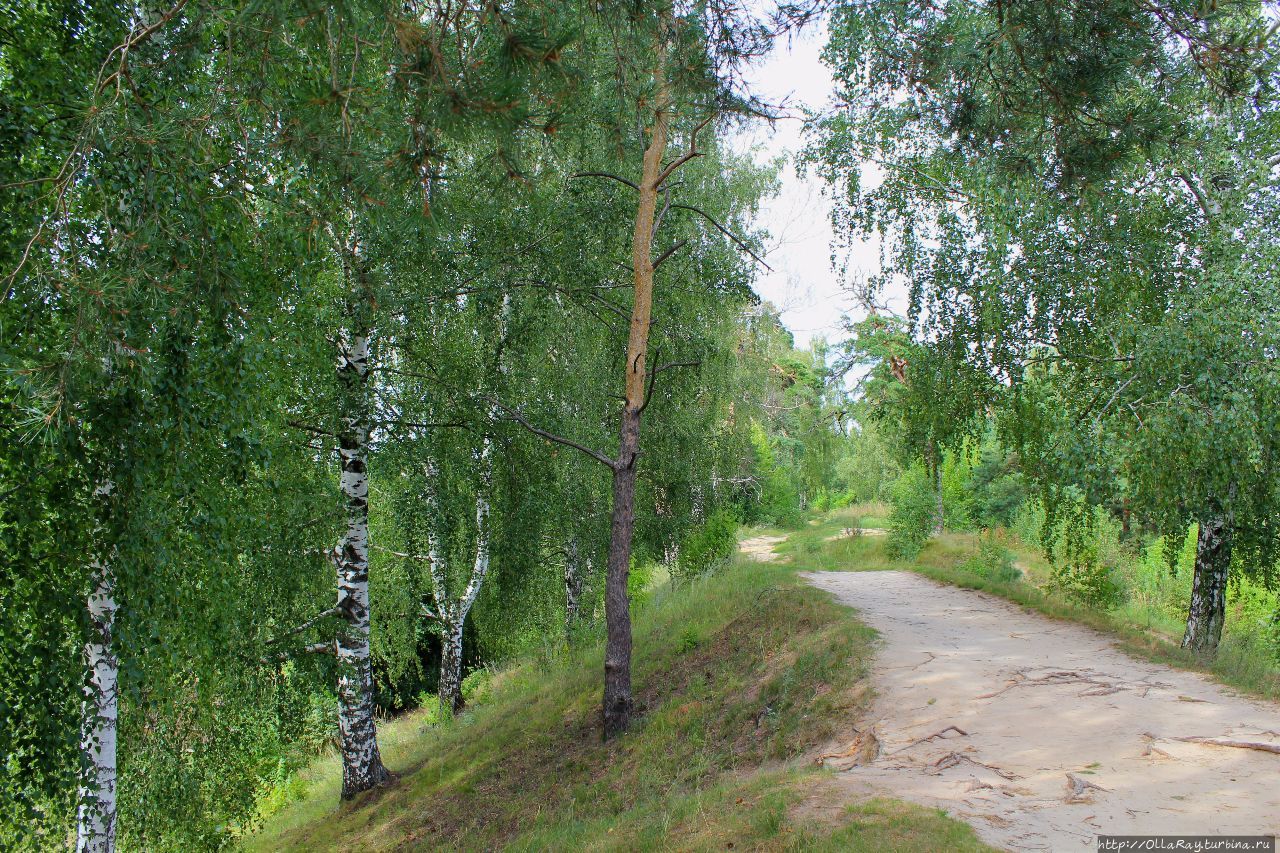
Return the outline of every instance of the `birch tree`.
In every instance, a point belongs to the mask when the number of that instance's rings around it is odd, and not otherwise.
[[[1275,435],[1256,414],[1272,392],[1274,363],[1258,346],[1271,335],[1270,274],[1257,275],[1251,259],[1272,256],[1272,239],[1262,236],[1274,200],[1275,69],[1269,24],[1252,4],[1101,6],[1079,3],[1049,7],[955,4],[936,17],[894,2],[870,7],[841,5],[828,51],[849,108],[828,120],[815,150],[829,177],[849,193],[836,216],[842,224],[886,235],[891,272],[910,278],[916,338],[1013,387],[1014,415],[1004,421],[1008,435],[1050,493],[1074,486],[1093,503],[1122,503],[1167,537],[1180,539],[1192,522],[1201,530],[1185,647],[1207,652],[1218,644],[1231,548],[1248,540],[1250,571],[1269,577],[1276,543],[1268,508],[1272,489],[1260,478],[1257,460],[1271,457]],[[880,187],[862,189],[858,159],[866,157],[886,173]],[[1043,398],[1029,390],[1030,379],[1056,389]],[[1175,469],[1167,463],[1175,446],[1187,464]]]
[[[355,233],[342,248],[343,277],[348,289],[346,307],[347,325],[340,334],[337,346],[337,372],[341,397],[337,444],[341,467],[340,486],[346,510],[346,530],[332,557],[337,573],[338,600],[335,608],[345,625],[338,633],[335,646],[338,663],[339,728],[343,762],[342,798],[347,798],[381,784],[387,777],[377,744],[370,651],[369,551],[369,479],[367,466],[373,416],[371,386],[371,343],[375,297],[370,282],[369,262]]]

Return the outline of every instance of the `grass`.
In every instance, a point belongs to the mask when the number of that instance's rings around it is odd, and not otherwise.
[[[1006,542],[1024,576],[1016,580],[1001,580],[966,569],[965,564],[978,550],[977,534],[950,531],[931,540],[914,560],[895,560],[885,552],[883,536],[841,536],[842,531],[856,526],[873,527],[868,519],[883,520],[883,507],[872,504],[831,511],[792,537],[777,550],[830,571],[910,570],[944,583],[994,594],[1053,618],[1080,623],[1116,637],[1120,648],[1140,658],[1206,674],[1246,694],[1273,700],[1280,700],[1280,671],[1240,637],[1226,634],[1216,656],[1207,659],[1179,647],[1182,623],[1134,606],[1122,606],[1112,610],[1092,609],[1042,587],[1051,569],[1039,551],[1013,540]]]
[[[794,570],[818,568],[802,558],[784,566],[739,560],[714,576],[681,587],[659,586],[636,613],[635,680],[640,716],[631,731],[610,745],[601,742],[598,712],[602,651],[598,644],[519,663],[497,674],[488,701],[445,726],[426,728],[418,714],[391,721],[379,730],[385,761],[399,775],[395,783],[348,804],[338,805],[340,767],[333,757],[317,762],[301,779],[306,792],[271,818],[246,846],[259,850],[507,849],[680,850],[986,850],[969,827],[936,810],[894,801],[835,802],[830,774],[814,766],[814,754],[857,723],[871,699],[867,676],[874,634],[825,595],[797,581]]]

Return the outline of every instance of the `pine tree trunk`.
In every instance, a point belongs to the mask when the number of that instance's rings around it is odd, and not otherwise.
[[[1231,555],[1231,533],[1229,524],[1221,516],[1199,524],[1192,593],[1182,647],[1200,653],[1213,653],[1219,645],[1225,619],[1225,602]]]
[[[613,499],[610,546],[606,568],[605,593],[606,643],[604,663],[605,677],[602,710],[603,732],[606,739],[616,736],[629,727],[632,711],[631,668],[632,634],[628,592],[629,567],[634,529],[635,454],[638,448],[640,416],[628,406],[623,412],[621,451],[630,454],[631,464],[620,465],[613,472]]]
[[[339,612],[345,623],[337,637],[340,747],[343,761],[342,797],[346,799],[381,784],[388,776],[380,757],[376,731],[370,651],[370,629],[367,453],[369,436],[370,406],[367,387],[370,353],[368,332],[362,328],[339,348],[338,376],[346,396],[344,424],[338,441],[342,467],[340,484],[347,511],[347,530],[335,554]]]
[[[563,574],[565,603],[565,632],[567,638],[571,636],[579,618],[584,578],[578,541],[576,537],[570,539],[567,547]]]
[[[100,559],[94,562],[94,588],[87,600],[91,632],[84,649],[88,674],[82,723],[81,749],[82,765],[77,822],[77,850],[81,853],[110,853],[115,850],[116,814],[118,687],[118,661],[113,650],[112,639],[116,610],[113,572],[107,559]]]
[[[606,624],[605,679],[602,707],[603,734],[608,740],[628,728],[633,710],[631,675],[632,633],[628,593],[629,567],[634,529],[634,497],[640,441],[641,416],[645,402],[646,360],[652,313],[654,269],[652,245],[662,160],[666,150],[669,119],[665,79],[665,35],[660,35],[655,70],[658,91],[649,143],[644,154],[632,244],[634,287],[627,352],[625,395],[620,420],[619,452],[613,468],[613,498],[610,545],[606,569],[605,594]]]

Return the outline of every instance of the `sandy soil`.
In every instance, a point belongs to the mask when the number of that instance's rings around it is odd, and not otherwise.
[[[742,540],[739,544],[739,551],[754,560],[764,562],[772,562],[781,558],[773,552],[774,546],[784,541],[786,537],[782,536],[775,536],[763,535]]]
[[[873,537],[887,535],[889,531],[879,528],[861,528],[857,531],[859,535]],[[835,541],[840,539],[851,538],[853,534],[852,528],[847,528],[843,531],[832,535],[825,538],[825,541]]]
[[[986,594],[941,585],[911,573],[888,572],[808,573],[807,580],[849,605],[883,636],[874,677],[878,696],[871,726],[827,764],[844,769],[837,778],[852,798],[880,792],[942,808],[973,825],[987,843],[1014,850],[1093,850],[1097,834],[1280,834],[1280,754],[1176,740],[1191,736],[1280,744],[1280,705],[1242,698],[1198,675],[1134,659],[1115,649],[1108,638],[1085,627],[1055,621]]]

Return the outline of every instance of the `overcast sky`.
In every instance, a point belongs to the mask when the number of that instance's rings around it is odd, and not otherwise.
[[[807,346],[812,337],[821,335],[831,340],[840,337],[840,316],[855,307],[840,287],[840,278],[831,263],[830,201],[823,195],[823,183],[816,176],[800,177],[793,162],[803,146],[803,128],[800,119],[784,119],[771,130],[763,122],[738,137],[739,150],[755,149],[755,156],[764,161],[781,154],[791,158],[781,177],[781,193],[766,204],[760,220],[771,236],[766,259],[774,272],[764,272],[756,286],[761,296],[781,309],[783,322],[793,332],[798,345]],[[816,26],[777,48],[767,61],[754,68],[748,76],[753,91],[773,104],[783,101],[819,108],[828,103],[834,88],[830,73],[818,58],[826,39],[825,26]],[[867,243],[849,259],[854,267],[870,272],[878,266],[877,246]]]

